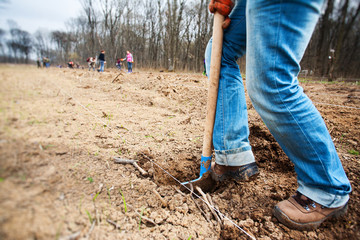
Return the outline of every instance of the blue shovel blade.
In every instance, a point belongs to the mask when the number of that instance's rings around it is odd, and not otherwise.
[[[195,182],[201,179],[204,173],[205,174],[207,171],[208,173],[211,169],[211,164],[209,164],[208,168],[205,167],[205,163],[208,161],[211,161],[212,157],[212,156],[209,157],[201,156],[200,170],[200,174],[199,178],[187,182],[183,182],[182,185],[185,185],[190,183]]]

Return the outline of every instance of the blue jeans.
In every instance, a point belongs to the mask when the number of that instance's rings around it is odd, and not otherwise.
[[[100,72],[104,72],[104,65],[105,61],[99,60],[100,64]]]
[[[128,72],[131,73],[132,71],[132,62],[128,62],[127,65],[128,63]]]
[[[249,134],[247,114],[243,81],[236,60],[246,54],[247,90],[253,105],[272,134],[294,165],[298,180],[298,191],[318,203],[327,207],[336,207],[344,205],[348,201],[351,187],[338,156],[330,135],[320,114],[299,85],[297,77],[300,70],[299,63],[309,42],[319,16],[323,0],[300,0],[296,1],[264,0],[238,0],[230,16],[231,22],[229,28],[224,31],[223,49],[213,141],[216,163],[231,166],[239,166],[254,162],[254,158],[248,139]],[[211,44],[210,40],[205,54],[207,70],[210,73]]]

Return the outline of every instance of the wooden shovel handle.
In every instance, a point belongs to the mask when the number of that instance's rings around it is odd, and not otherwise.
[[[211,59],[209,81],[210,83],[208,92],[207,111],[202,152],[202,156],[206,157],[210,157],[212,154],[212,141],[213,131],[215,119],[217,98],[218,94],[218,89],[220,73],[221,59],[222,53],[223,33],[222,24],[225,18],[219,13],[215,12],[214,17],[213,27],[212,46]]]

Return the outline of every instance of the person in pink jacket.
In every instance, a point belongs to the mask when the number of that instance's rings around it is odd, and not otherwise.
[[[128,66],[128,73],[132,73],[133,56],[129,51],[128,51],[127,52],[126,59]]]

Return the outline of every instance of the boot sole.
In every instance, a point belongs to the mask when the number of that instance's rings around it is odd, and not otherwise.
[[[299,223],[292,220],[285,214],[281,211],[279,207],[275,206],[274,209],[273,213],[274,215],[281,223],[290,228],[302,231],[306,231],[313,230],[317,228],[325,221],[330,218],[338,218],[345,215],[347,211],[348,207],[348,203],[347,203],[340,209],[336,210],[327,216],[322,219],[318,221],[305,223]]]

